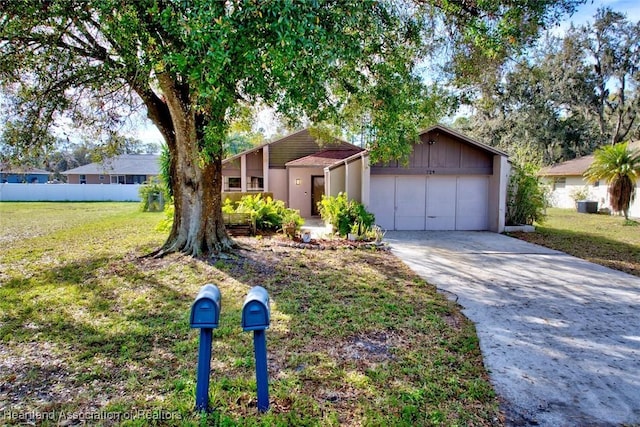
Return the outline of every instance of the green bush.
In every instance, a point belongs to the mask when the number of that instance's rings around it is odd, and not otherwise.
[[[319,209],[322,219],[331,224],[339,235],[344,237],[351,233],[362,236],[369,232],[375,221],[375,217],[372,213],[368,212],[362,204],[353,200],[348,200],[346,194],[341,192],[336,196],[323,196],[322,200],[319,204]]]
[[[228,198],[224,201],[222,208],[222,213],[241,213],[250,214],[258,230],[269,230],[276,231],[282,229],[284,225],[293,226],[298,230],[303,225],[304,221],[297,210],[286,208],[284,202],[279,200],[273,200],[271,197],[263,198],[261,194],[254,195],[246,195],[236,204]],[[167,217],[156,227],[160,231],[168,231],[172,228],[174,207],[168,204],[164,210]]]
[[[174,204],[166,204],[164,209],[165,217],[161,222],[157,225],[156,230],[162,232],[170,232],[173,225],[174,211]]]
[[[138,193],[141,200],[140,205],[140,210],[143,212],[156,212],[164,210],[164,204],[170,204],[170,194],[166,185],[156,178],[152,178],[149,182],[140,186]]]
[[[270,197],[264,198],[261,193],[254,195],[247,195],[242,198],[235,209],[236,213],[249,213],[255,221],[257,230],[278,230],[283,228],[283,224],[287,223],[289,226],[294,225],[298,230],[304,222],[297,210],[287,208],[282,200],[274,200]],[[229,209],[229,204],[226,200],[224,209]]]
[[[540,223],[544,221],[546,208],[549,206],[548,197],[548,190],[542,183],[536,173],[536,168],[531,165],[526,165],[520,166],[514,165],[512,170],[507,192],[506,221],[508,225],[517,225],[521,224],[532,225],[534,221]]]

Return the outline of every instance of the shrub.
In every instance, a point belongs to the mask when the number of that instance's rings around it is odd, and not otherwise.
[[[294,225],[296,230],[300,228],[304,222],[297,210],[287,208],[282,200],[274,200],[270,197],[264,198],[261,193],[254,195],[247,195],[242,198],[236,207],[235,212],[240,213],[249,213],[255,221],[257,230],[278,230],[283,228],[283,224]],[[229,205],[225,200],[225,206]],[[230,209],[226,206],[225,209]]]
[[[508,225],[516,225],[521,224],[532,225],[534,221],[539,223],[545,220],[545,211],[548,206],[548,191],[537,176],[535,167],[531,165],[514,166],[512,170],[507,192],[506,221]]]
[[[341,236],[347,236],[348,233],[353,233],[361,236],[370,231],[375,221],[375,217],[372,213],[368,212],[362,204],[353,200],[348,200],[346,194],[340,193],[336,196],[323,196],[322,200],[319,204],[319,209],[322,219],[333,225],[337,233]]]
[[[586,186],[582,187],[584,188],[579,189],[575,189],[570,192],[570,196],[576,203],[576,207],[578,201],[587,200],[591,199],[591,194],[589,188]]]
[[[227,197],[222,207],[222,213],[241,213],[250,214],[256,225],[256,229],[277,231],[283,228],[283,224],[293,224],[298,231],[303,224],[304,221],[297,210],[286,208],[284,202],[279,200],[273,200],[271,197],[263,198],[261,194],[254,195],[246,195],[236,204]],[[166,218],[156,227],[160,231],[170,231],[173,221],[173,213],[174,209],[173,205],[168,205],[165,209]]]
[[[173,225],[174,209],[174,204],[166,204],[164,209],[165,217],[161,222],[157,225],[156,230],[162,232],[170,232]]]
[[[148,183],[141,185],[138,192],[141,199],[140,206],[140,210],[143,212],[152,212],[163,211],[165,203],[170,202],[170,194],[166,185],[156,178],[152,178]]]

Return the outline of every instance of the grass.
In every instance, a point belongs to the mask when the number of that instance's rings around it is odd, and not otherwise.
[[[548,216],[544,223],[536,225],[536,233],[512,233],[515,237],[547,247],[565,252],[580,258],[634,275],[640,276],[640,229],[638,222],[632,221],[625,221],[623,217],[603,215],[578,213],[574,210],[552,208],[548,210]]]
[[[6,424],[34,423],[47,426],[82,417],[92,425],[318,425],[407,425],[501,425],[502,419],[496,398],[484,370],[474,327],[456,307],[387,252],[359,250],[302,250],[278,245],[275,239],[238,239],[243,248],[231,257],[205,261],[174,254],[158,260],[141,257],[162,243],[165,235],[154,230],[163,213],[139,213],[135,204],[0,203],[2,246],[0,257],[0,418]],[[198,332],[189,328],[189,308],[199,288],[206,283],[216,283],[223,293],[220,327],[214,331],[210,401],[212,414],[193,413]],[[271,294],[271,328],[267,331],[271,408],[267,414],[257,414],[252,336],[240,328],[241,304],[249,288],[259,284],[265,286]]]

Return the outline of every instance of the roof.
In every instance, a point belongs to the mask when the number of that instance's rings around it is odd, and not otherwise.
[[[542,168],[537,175],[544,176],[582,176],[583,174],[593,161],[594,156],[592,155],[585,156]]]
[[[330,150],[337,151],[346,150],[354,152],[363,149],[340,139],[334,137],[332,141],[320,141],[310,133],[308,128],[290,134],[278,139],[252,148],[227,158],[223,160],[223,165],[229,164],[246,155],[257,152],[265,147],[269,146],[269,168],[285,168],[288,163],[308,156],[313,155],[325,150]]]
[[[13,166],[0,164],[0,173],[9,174],[34,174],[49,175],[51,172],[42,169],[30,167],[22,166]]]
[[[433,131],[440,131],[462,140],[468,143],[486,151],[499,155],[503,156],[508,157],[507,153],[489,145],[480,142],[472,139],[464,135],[453,129],[443,125],[438,124],[419,132],[420,136]]]
[[[594,158],[593,154],[577,158],[542,168],[538,174],[540,176],[582,176],[586,170],[591,164]],[[634,141],[628,144],[631,150],[640,150],[640,141]]]
[[[363,151],[360,147],[356,149],[327,149],[286,163],[286,166],[301,167],[327,167],[332,165],[338,161],[346,159]]]
[[[105,159],[101,162],[98,162],[85,165],[62,172],[63,175],[70,175],[74,174],[91,175],[99,174],[110,175],[118,174],[127,175],[159,175],[160,167],[159,162],[160,156],[148,154],[127,154]]]

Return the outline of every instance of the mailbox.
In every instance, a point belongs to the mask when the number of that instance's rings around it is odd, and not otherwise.
[[[219,323],[219,318],[221,302],[221,295],[219,290],[214,284],[207,284],[201,288],[192,306],[191,311],[190,322],[191,328],[217,328]]]
[[[270,321],[270,313],[269,298],[267,290],[260,286],[256,286],[251,289],[245,299],[242,311],[242,326],[245,331],[265,330],[269,327]]]

